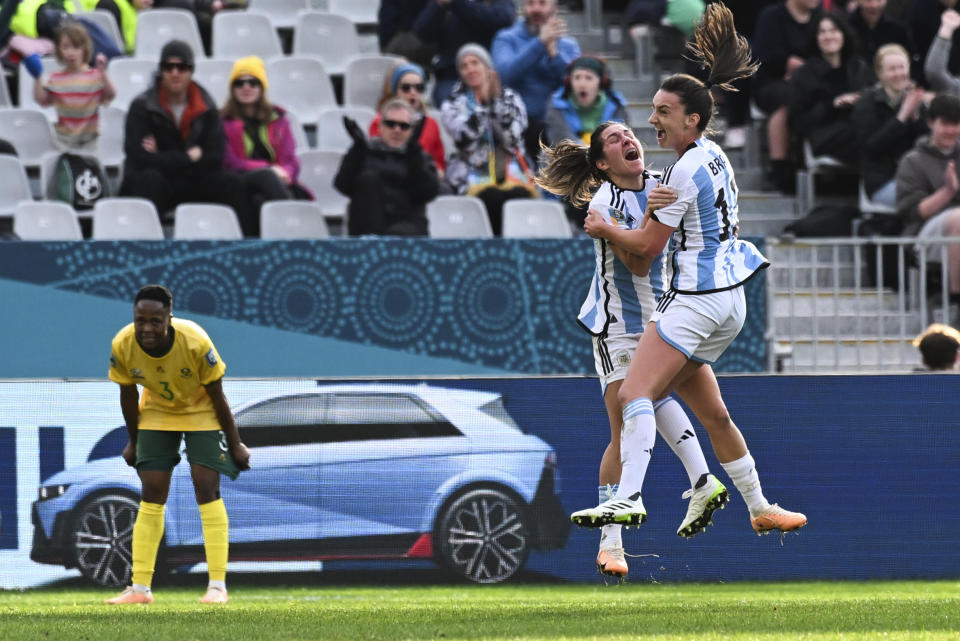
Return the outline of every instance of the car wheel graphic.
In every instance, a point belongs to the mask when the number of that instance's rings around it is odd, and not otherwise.
[[[75,564],[84,577],[99,585],[108,586],[118,586],[127,585],[132,572],[132,544],[133,528],[139,508],[139,501],[129,494],[111,493],[96,496],[86,501],[75,509],[69,536],[69,545],[73,551]]]
[[[530,532],[524,521],[524,512],[516,499],[498,489],[484,488],[471,490],[457,497],[447,505],[438,520],[434,535],[435,546],[440,561],[457,575],[477,583],[496,583],[507,580],[521,569],[527,558],[530,548]]]

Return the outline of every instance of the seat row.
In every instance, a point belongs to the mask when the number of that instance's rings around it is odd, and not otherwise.
[[[165,236],[157,210],[149,200],[136,198],[103,198],[96,203],[90,215],[92,219],[92,240],[163,240]],[[83,239],[78,213],[68,204],[56,201],[29,201],[20,201],[13,210],[13,230],[18,239],[32,241],[66,241]],[[319,239],[331,237],[322,209],[314,202],[290,200],[265,202],[260,213],[261,239]],[[493,238],[491,225],[482,201],[468,196],[441,196],[427,205],[429,233],[432,238]],[[510,200],[505,204],[503,214],[503,236],[518,238],[570,238],[572,234],[562,206],[555,202],[534,200]],[[201,203],[186,203],[175,208],[172,235],[173,239],[194,240],[239,240],[243,238],[236,214],[229,206]]]
[[[263,0],[252,4],[247,11],[226,11],[215,13],[211,27],[211,46],[213,57],[237,57],[256,55],[265,58],[284,54],[279,29],[293,29],[292,50],[294,54],[322,54],[332,71],[338,61],[361,52],[365,47],[356,25],[376,25],[379,0]],[[189,10],[160,8],[139,12],[133,57],[157,60],[164,43],[174,38],[185,41],[192,49],[198,60],[206,55],[195,14]],[[120,31],[113,15],[107,11],[99,10],[76,14],[96,23],[115,40],[121,50],[125,49]]]
[[[339,106],[331,75],[324,62],[313,55],[265,57],[267,76],[270,82],[269,97],[271,102],[295,113],[304,124],[315,125],[319,112],[326,108]],[[345,106],[375,108],[381,95],[385,75],[397,64],[398,59],[392,56],[370,55],[356,55],[347,60],[343,73],[343,102]],[[121,57],[113,59],[108,70],[117,93],[110,105],[126,110],[135,97],[153,85],[157,66],[157,60]],[[196,59],[194,79],[208,91],[217,105],[222,107],[229,95],[229,79],[236,57]],[[52,123],[57,119],[54,107],[41,107],[35,100],[31,91],[19,91],[19,106],[42,111]],[[32,87],[33,80],[22,64],[18,72],[20,87]],[[45,74],[57,70],[62,66],[54,57],[42,58]],[[0,107],[13,107],[5,85],[0,90]]]

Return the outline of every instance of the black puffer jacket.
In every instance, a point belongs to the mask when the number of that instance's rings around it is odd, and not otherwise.
[[[198,83],[191,83],[188,92],[188,105],[183,117],[189,120],[189,126],[185,137],[169,112],[161,105],[158,79],[154,86],[139,95],[131,104],[126,118],[124,148],[126,158],[124,172],[129,175],[147,169],[158,169],[168,178],[182,178],[188,175],[194,180],[221,171],[225,150],[225,137],[218,109],[209,94]],[[156,153],[151,153],[143,149],[142,140],[151,134],[156,140]],[[201,159],[195,163],[190,160],[186,150],[197,145],[202,149]]]
[[[417,221],[426,229],[425,205],[438,195],[439,181],[432,157],[417,144],[408,149],[396,149],[388,146],[377,136],[368,145],[354,144],[344,157],[334,181],[335,188],[349,198],[354,199],[361,174],[376,175],[383,190],[382,212],[385,226],[404,221]]]
[[[924,107],[919,108],[917,117],[902,123],[897,117],[901,103],[891,104],[886,93],[882,87],[872,87],[863,92],[854,107],[852,116],[856,126],[860,156],[860,170],[866,191],[871,196],[886,183],[894,178],[900,158],[912,148],[919,137],[928,131]]]

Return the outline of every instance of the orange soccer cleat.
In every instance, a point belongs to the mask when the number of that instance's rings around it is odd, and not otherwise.
[[[113,605],[124,604],[148,604],[153,603],[154,597],[150,591],[143,591],[137,590],[130,586],[125,589],[121,594],[113,598],[105,600],[104,603]]]
[[[625,558],[625,554],[622,546],[600,549],[596,560],[598,572],[605,575],[615,576],[622,578],[626,576],[628,572],[628,567]]]
[[[804,514],[797,512],[792,512],[781,508],[778,504],[774,503],[766,509],[751,516],[751,524],[755,532],[759,534],[766,534],[774,530],[778,530],[782,532],[788,532],[796,530],[802,527],[807,523],[807,519]]]
[[[201,603],[206,604],[224,604],[228,602],[228,595],[226,590],[218,587],[208,587],[207,591],[200,600]]]

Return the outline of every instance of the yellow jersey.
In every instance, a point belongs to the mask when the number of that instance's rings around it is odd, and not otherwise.
[[[109,378],[120,385],[138,384],[142,387],[138,428],[149,430],[184,431],[219,430],[220,426],[211,401],[204,386],[221,378],[225,372],[225,366],[206,332],[196,323],[185,319],[171,318],[171,327],[174,331],[173,347],[162,357],[153,357],[146,353],[136,340],[133,322],[117,332],[112,342]]]

